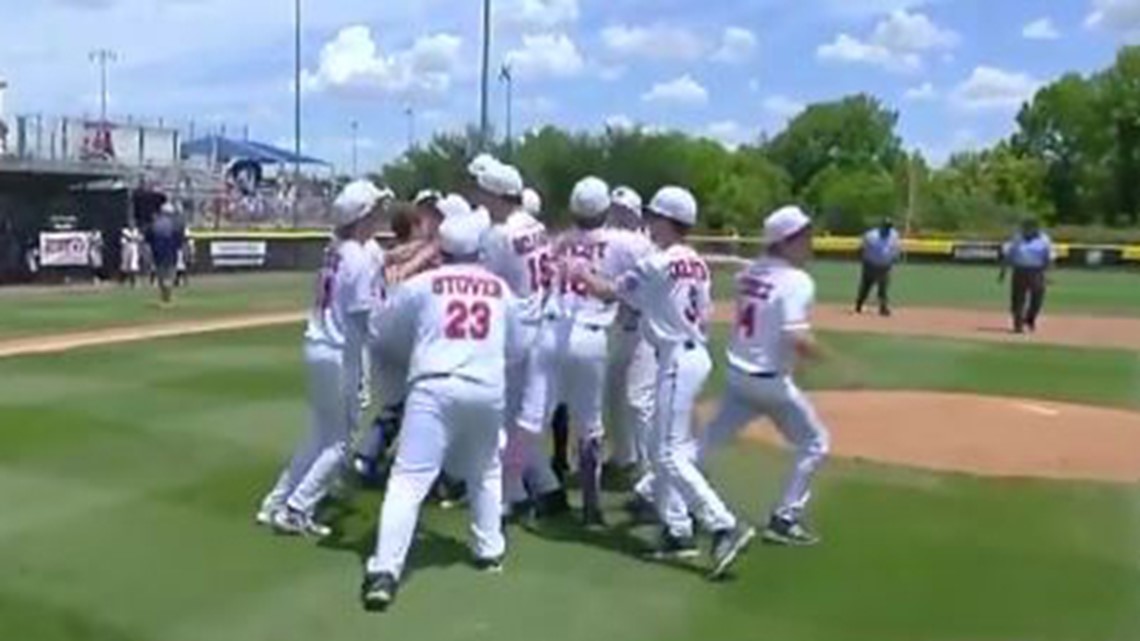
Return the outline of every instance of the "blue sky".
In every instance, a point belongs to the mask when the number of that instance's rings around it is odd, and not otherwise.
[[[547,123],[598,130],[606,124],[677,128],[735,144],[777,131],[802,105],[859,91],[873,92],[901,112],[900,130],[908,147],[917,147],[939,162],[952,151],[983,145],[1009,133],[1018,104],[1042,84],[1069,70],[1087,72],[1110,64],[1117,46],[1140,38],[1140,0],[495,0],[494,65],[510,60],[515,73],[516,130]],[[119,55],[111,70],[111,111],[205,127],[249,128],[256,138],[287,144],[292,134],[292,0],[34,0],[0,21],[0,77],[9,80],[8,113],[95,114],[99,77],[87,54],[95,48],[111,48]],[[413,105],[418,138],[477,120],[480,0],[304,0],[305,149],[346,167],[351,153],[351,121],[359,121],[361,168],[371,168],[403,151],[407,138],[406,106]],[[495,83],[491,114],[498,127],[503,119],[502,87]]]

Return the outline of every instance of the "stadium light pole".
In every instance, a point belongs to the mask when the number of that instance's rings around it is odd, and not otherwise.
[[[480,150],[486,150],[489,136],[489,83],[492,15],[492,0],[484,0],[483,7],[483,42],[481,88],[481,103]]]
[[[302,31],[302,13],[301,0],[295,0],[294,69],[294,150],[295,154],[293,171],[294,175],[293,196],[292,200],[293,228],[299,227],[299,207],[301,163],[300,164],[302,130],[301,77]]]
[[[405,106],[404,111],[407,121],[407,150],[410,151],[416,146],[416,134],[415,111],[414,107],[410,103]]]
[[[358,142],[359,122],[355,120],[351,121],[352,141],[352,174],[354,178],[358,176]]]
[[[507,156],[510,156],[513,149],[513,140],[512,136],[513,124],[513,73],[509,62],[502,64],[499,77],[500,81],[504,83],[505,87],[505,144]]]
[[[105,124],[107,120],[108,100],[108,65],[113,62],[117,61],[118,57],[116,52],[105,48],[92,51],[89,55],[89,59],[100,66],[100,122]]]

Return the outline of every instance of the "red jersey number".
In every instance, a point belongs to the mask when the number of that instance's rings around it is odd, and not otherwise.
[[[544,291],[550,289],[554,277],[553,260],[552,256],[548,252],[544,252],[533,256],[528,259],[527,263],[530,276],[530,284],[532,292]]]
[[[490,332],[491,320],[491,311],[489,305],[485,302],[479,301],[472,303],[454,299],[448,306],[446,310],[447,317],[445,329],[445,336],[452,340],[483,340],[487,338]]]

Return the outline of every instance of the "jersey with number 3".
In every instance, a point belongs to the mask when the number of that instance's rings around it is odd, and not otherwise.
[[[361,348],[367,337],[367,323],[358,326],[349,320],[352,315],[371,312],[378,302],[375,287],[374,260],[360,243],[352,240],[332,242],[326,249],[322,266],[316,278],[313,306],[310,311],[305,336],[307,341],[325,344],[337,348]]]
[[[594,273],[606,279],[612,280],[634,267],[639,260],[653,253],[654,247],[648,238],[630,231],[607,228],[589,230],[573,230],[565,234],[555,243],[558,256],[563,261],[586,263]],[[586,283],[572,274],[564,274],[556,279],[547,309],[548,313],[565,318],[572,318],[576,323],[607,328],[614,324],[618,308],[617,303],[604,301],[589,294]]]
[[[505,280],[519,301],[519,315],[524,322],[537,322],[542,318],[544,304],[553,282],[555,268],[552,249],[545,225],[525,211],[519,210],[510,215],[504,223],[492,227],[485,236],[482,245],[483,264],[491,271]]]
[[[616,288],[620,298],[641,312],[643,331],[649,343],[660,350],[686,343],[702,344],[706,342],[707,326],[712,314],[710,271],[705,261],[692,248],[682,245],[674,245],[667,249],[654,253],[639,261],[635,268],[617,279]]]
[[[414,276],[393,292],[377,317],[377,331],[411,346],[409,383],[428,378],[445,376],[456,377],[496,387],[503,387],[507,354],[519,332],[517,304],[506,282],[480,265],[446,265]]]
[[[728,359],[731,366],[750,374],[789,374],[794,366],[793,346],[788,334],[810,330],[809,314],[815,298],[815,282],[806,272],[779,258],[765,257],[755,262],[736,276],[736,319],[728,349]]]

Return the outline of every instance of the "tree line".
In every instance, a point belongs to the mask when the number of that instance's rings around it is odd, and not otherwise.
[[[954,154],[943,167],[933,168],[920,153],[907,153],[897,132],[898,113],[870,94],[859,94],[809,106],[774,136],[730,149],[719,142],[675,132],[612,127],[598,133],[568,131],[550,126],[529,133],[509,147],[499,142],[490,151],[513,162],[545,197],[551,219],[565,220],[565,204],[575,181],[588,174],[599,175],[614,185],[626,184],[647,195],[663,184],[681,184],[693,190],[702,204],[701,228],[716,233],[754,233],[761,213],[793,200],[809,208],[827,231],[838,234],[856,233],[888,216],[920,233],[1005,234],[1023,218],[1036,217],[1049,226],[1085,227],[1105,241],[1107,236],[1136,236],[1140,213],[1140,47],[1121,48],[1112,67],[1090,75],[1068,74],[1041,89],[1018,111],[1015,133],[987,149]],[[478,135],[472,131],[439,135],[384,167],[379,179],[406,195],[423,188],[460,185]]]

